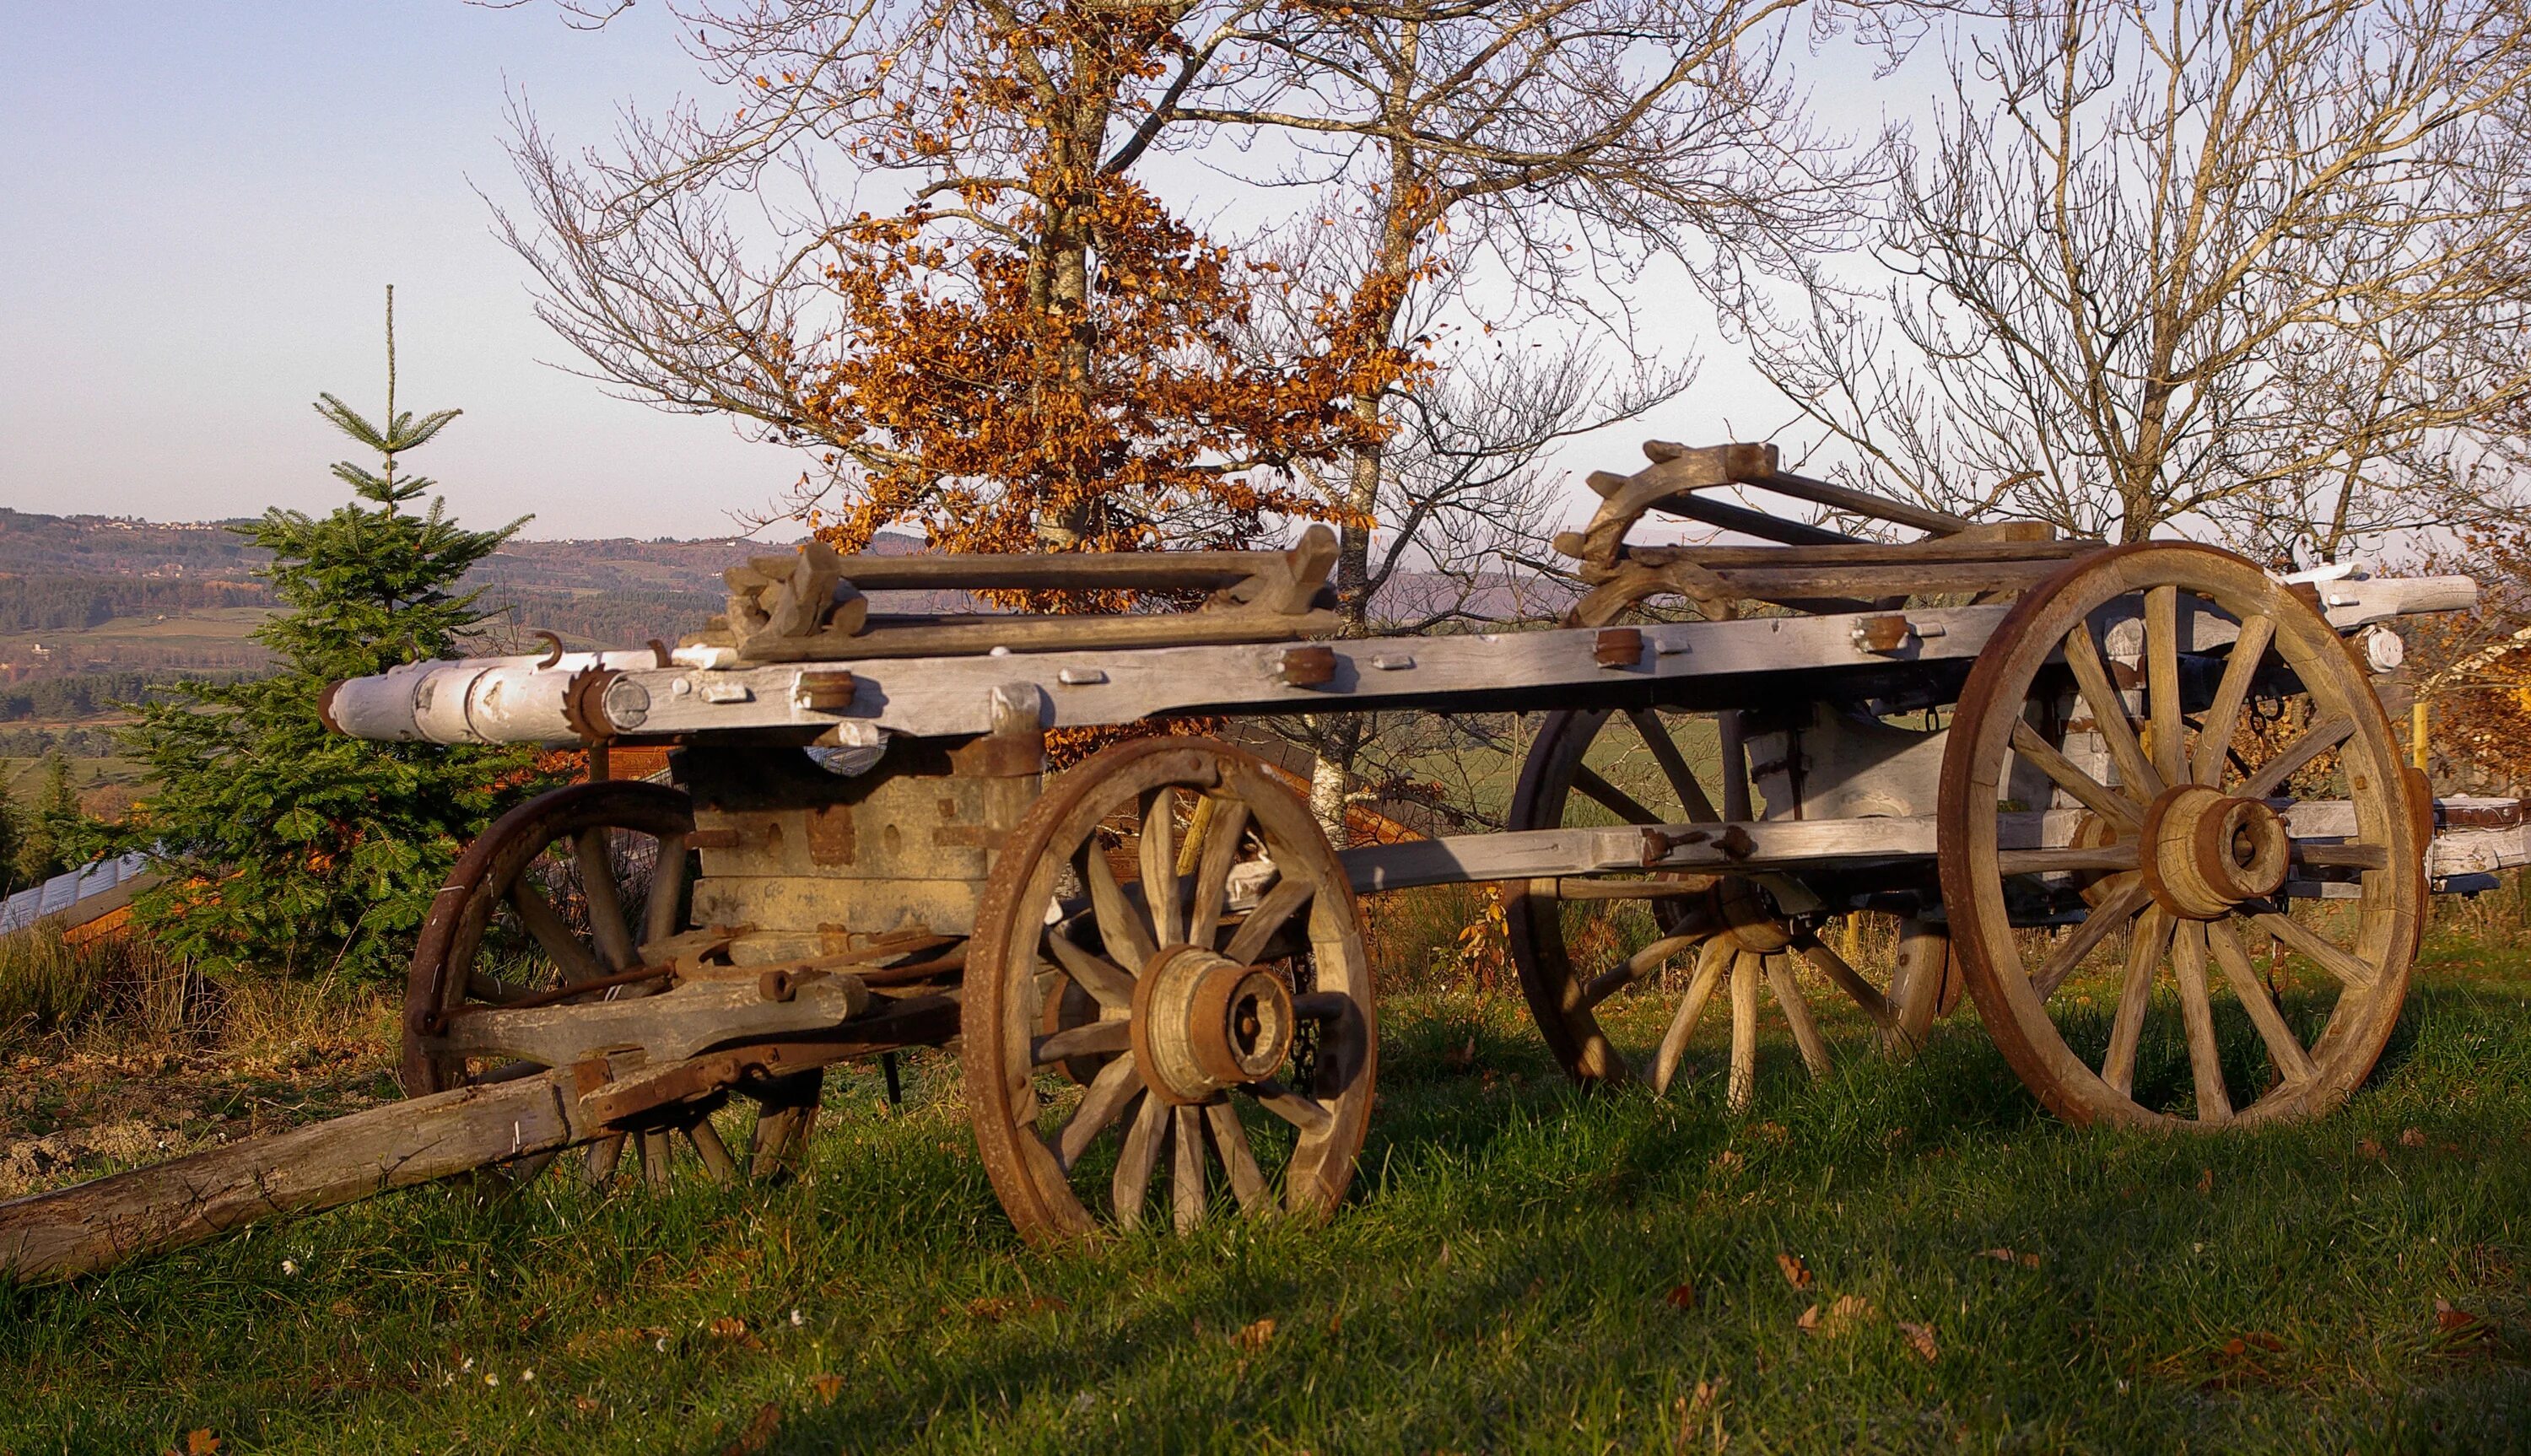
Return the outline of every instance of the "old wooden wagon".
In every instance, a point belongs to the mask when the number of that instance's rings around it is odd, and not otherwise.
[[[1333,641],[1324,530],[1288,551],[1060,557],[838,556],[816,544],[731,571],[729,613],[680,646],[416,664],[330,693],[331,726],[370,740],[674,747],[672,783],[596,780],[543,796],[507,814],[462,857],[417,946],[403,1026],[404,1104],[0,1206],[0,1268],[71,1272],[247,1220],[459,1172],[664,1180],[680,1158],[719,1176],[777,1173],[799,1155],[832,1063],[958,1042],[980,1151],[1012,1221],[1034,1240],[1238,1210],[1323,1216],[1344,1195],[1374,1102],[1378,1023],[1359,896],[1458,881],[1498,885],[1522,980],[1546,1042],[1577,1079],[1669,1087],[1707,1008],[1727,1008],[1726,1101],[1747,1104],[1768,1001],[1814,1071],[1830,1055],[1809,995],[1843,994],[1892,1048],[1921,1039],[1956,977],[2031,1090],[2067,1119],[2198,1129],[2317,1114],[2362,1082],[2398,1017],[2423,919],[2435,806],[2404,762],[2376,688],[2399,662],[2391,618],[2469,605],[2467,580],[2285,582],[2205,545],[2064,540],[2030,523],[1978,524],[1782,472],[1772,447],[1654,445],[1641,472],[1595,476],[1597,516],[1559,542],[1588,590],[1563,626],[1533,631]],[[1045,774],[1047,734],[1166,720],[1379,710],[1540,714],[1503,831],[1335,849],[1292,784],[1250,754],[1205,736],[1139,736]],[[884,609],[891,594],[1097,588],[1176,593],[1188,609],[1098,617]],[[1822,926],[1864,909],[1898,917],[1900,951],[1886,976],[1847,962]],[[1712,498],[1720,486],[1769,492],[1916,536],[1870,540]],[[1722,528],[1768,544],[1689,547],[1629,541],[1648,515]],[[2520,829],[2481,814],[2469,868],[2520,862]],[[2186,1053],[2138,1072],[2150,1036]]]

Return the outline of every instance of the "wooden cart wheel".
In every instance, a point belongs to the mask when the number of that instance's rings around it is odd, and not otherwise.
[[[2362,670],[2323,616],[2246,561],[2206,546],[2145,542],[2085,557],[2025,596],[1998,628],[1966,682],[1945,755],[1940,812],[1940,877],[1954,947],[1985,1023],[2014,1069],[2051,1108],[2071,1121],[2197,1128],[2312,1116],[2340,1102],[2370,1072],[2398,1017],[2423,921],[2422,845],[2395,743]],[[2084,815],[2071,848],[2001,849],[2002,811],[2046,808],[2007,801],[2016,759],[2053,782],[2057,804]],[[2198,624],[2236,622],[2240,639],[2219,655],[2193,650]],[[2274,942],[2304,963],[2287,987],[2275,980],[2284,958],[2259,954]],[[2098,734],[2101,752],[2067,754],[2066,724]],[[2328,892],[2317,913],[2292,911],[2286,890]],[[2310,799],[2351,804],[2351,822],[2310,805]],[[2050,942],[2024,926],[2074,920]]]
[[[1325,1217],[1343,1197],[1366,1132],[1376,1074],[1376,1019],[1363,922],[1341,865],[1303,802],[1253,756],[1209,740],[1158,737],[1110,746],[1061,775],[1022,818],[997,855],[979,905],[962,1014],[965,1079],[984,1162],[1014,1224],[1034,1243],[1085,1237],[1106,1224],[1134,1228],[1161,1196],[1179,1232],[1195,1227],[1224,1192],[1244,1213]]]
[[[1830,1053],[1800,984],[1794,958],[1804,960],[1854,1000],[1884,1033],[1894,1033],[1900,1018],[1884,995],[1809,929],[1777,915],[1762,884],[1746,878],[1668,871],[1591,883],[1611,898],[1566,899],[1524,881],[1503,887],[1510,948],[1542,1037],[1570,1075],[1586,1086],[1619,1084],[1643,1075],[1659,1093],[1668,1091],[1701,1016],[1719,992],[1730,1009],[1728,1105],[1743,1111],[1754,1097],[1761,986],[1785,1021],[1812,1077],[1826,1075]],[[1717,821],[1714,799],[1696,770],[1687,715],[1645,709],[1559,710],[1547,715],[1517,782],[1507,829],[1522,830],[1592,824]],[[1657,983],[1671,965],[1694,968],[1672,1002],[1664,1033],[1648,1054],[1631,1059],[1613,1044],[1597,1012],[1609,997],[1649,980]]]
[[[503,815],[465,852],[434,901],[410,966],[400,1078],[409,1096],[503,1080],[542,1070],[533,1062],[489,1060],[451,1052],[439,1034],[450,1016],[617,978],[642,968],[641,946],[667,939],[683,928],[691,892],[692,803],[680,789],[639,781],[603,781],[567,787],[535,798]],[[653,1187],[666,1184],[676,1163],[691,1159],[714,1180],[733,1176],[743,1167],[766,1177],[794,1168],[814,1120],[822,1074],[810,1072],[742,1091],[758,1110],[735,1150],[713,1116],[720,1101],[667,1108],[656,1126],[601,1140],[567,1154],[585,1180],[600,1187],[637,1174]],[[617,999],[653,993],[664,982],[650,980],[605,985],[562,1001]],[[523,1159],[498,1171],[521,1183],[543,1170],[551,1157]]]

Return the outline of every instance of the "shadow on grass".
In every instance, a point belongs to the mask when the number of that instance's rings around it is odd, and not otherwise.
[[[2512,1449],[2531,1426],[2524,1210],[2531,1207],[2531,988],[2516,958],[2483,979],[2420,978],[2399,1064],[2331,1120],[2211,1140],[2073,1131],[2041,1113],[1966,1012],[1905,1065],[1853,1055],[1822,1086],[1803,1084],[1775,1044],[1755,1114],[1726,1119],[1712,1076],[1656,1097],[1572,1091],[1509,1006],[1461,1000],[1401,1004],[1387,1020],[1380,1107],[1353,1200],[1325,1228],[1221,1220],[1187,1240],[1146,1235],[1057,1254],[1020,1246],[977,1168],[946,1064],[923,1067],[914,1106],[881,1114],[866,1080],[839,1079],[809,1181],[786,1190],[681,1188],[664,1199],[597,1201],[559,1189],[489,1208],[427,1192],[146,1262],[72,1289],[0,1292],[0,1448],[160,1449],[209,1428],[245,1450],[459,1449],[590,1450],[1831,1450]]]

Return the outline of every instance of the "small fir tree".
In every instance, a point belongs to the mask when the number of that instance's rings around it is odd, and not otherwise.
[[[0,773],[0,897],[6,897],[27,882],[17,864],[25,845],[26,830],[23,812],[10,791],[5,773]]]
[[[19,886],[30,885],[59,873],[85,857],[81,853],[84,819],[66,761],[56,754],[45,758],[43,785],[30,812],[20,810],[13,804],[8,808],[6,833],[13,842],[14,879]]]
[[[532,518],[487,532],[460,529],[434,497],[422,513],[405,510],[435,482],[398,472],[398,459],[433,439],[460,411],[420,416],[397,410],[392,287],[387,298],[388,405],[377,424],[327,393],[314,408],[332,426],[380,458],[377,471],[345,461],[331,468],[357,498],[322,518],[277,508],[237,531],[272,555],[263,574],[284,610],[254,633],[281,662],[275,675],[233,685],[185,684],[163,701],[146,704],[126,743],[147,764],[154,787],[127,819],[122,841],[150,855],[166,880],[135,901],[137,918],[170,950],[213,969],[302,972],[338,966],[357,975],[391,976],[460,848],[501,809],[538,785],[530,751],[373,744],[331,735],[317,711],[329,684],[416,659],[462,654],[470,630],[489,615],[460,579]]]

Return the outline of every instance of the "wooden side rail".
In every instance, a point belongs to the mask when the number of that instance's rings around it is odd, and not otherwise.
[[[766,662],[953,655],[990,651],[1277,641],[1318,635],[1334,629],[1333,597],[1326,583],[1338,550],[1333,532],[1314,524],[1289,550],[1122,553],[842,555],[813,539],[792,555],[759,557],[724,574],[730,590],[727,611],[684,644],[689,649],[727,651],[734,660]],[[1202,590],[1210,594],[1195,611],[1140,614],[1009,614],[872,615],[867,592],[903,590],[979,591]]]

